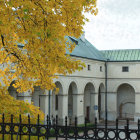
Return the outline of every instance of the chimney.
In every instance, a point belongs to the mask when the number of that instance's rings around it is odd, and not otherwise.
[[[83,33],[80,38],[84,43],[85,41],[85,31],[83,31]]]

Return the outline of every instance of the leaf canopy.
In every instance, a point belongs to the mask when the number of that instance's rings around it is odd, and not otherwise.
[[[18,90],[18,92],[22,92],[31,89],[35,86],[39,86],[44,89],[53,89],[55,86],[52,79],[57,78],[56,74],[61,74],[65,75],[69,73],[70,74],[76,70],[80,70],[83,68],[84,64],[72,58],[68,55],[66,55],[66,48],[72,51],[75,46],[74,44],[70,44],[70,47],[67,48],[65,35],[79,37],[82,32],[83,26],[85,23],[86,19],[84,15],[85,12],[89,12],[95,15],[97,14],[96,4],[96,0],[0,0],[0,34],[1,38],[0,43],[0,63],[1,65],[0,76],[4,78],[2,83],[8,87],[13,80],[17,81],[14,85]],[[24,44],[24,48],[18,47],[18,43]]]

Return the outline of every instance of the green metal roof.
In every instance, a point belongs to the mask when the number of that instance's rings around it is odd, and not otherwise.
[[[76,46],[72,52],[71,54],[67,49],[66,52],[66,54],[70,54],[72,56],[80,57],[85,58],[91,59],[104,61],[106,60],[102,53],[103,52],[101,52],[94,47],[90,42],[85,39],[85,41],[83,41],[79,38],[80,39],[77,39],[73,37],[65,37],[71,40],[72,42],[76,43]]]
[[[110,61],[139,61],[140,59],[140,49],[127,49],[125,50],[108,50],[100,51],[103,53],[104,57]]]
[[[95,48],[89,41],[85,39],[84,42],[81,38],[77,38],[79,39],[73,37],[67,36],[64,37],[71,41],[75,43],[76,45],[76,46],[72,52],[71,54],[68,50],[66,50],[66,54],[70,54],[72,56],[84,58],[96,60],[103,61],[107,61],[105,60],[112,61],[140,61],[140,49],[130,49],[122,50],[124,49],[120,50],[104,50],[100,51]],[[24,44],[18,43],[17,43],[20,48],[24,47]],[[25,43],[28,43],[26,40]]]

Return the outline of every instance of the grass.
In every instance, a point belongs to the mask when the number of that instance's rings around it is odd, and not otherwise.
[[[94,127],[94,124],[92,123],[87,123],[86,126],[89,127]],[[85,127],[85,124],[79,124],[78,127]]]

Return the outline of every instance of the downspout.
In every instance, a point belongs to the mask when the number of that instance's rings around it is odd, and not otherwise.
[[[108,137],[107,128],[107,124],[108,126],[107,122],[108,118],[107,109],[107,76],[108,78],[107,71],[107,64],[108,60],[106,61],[105,62],[105,140],[109,139],[106,137]]]
[[[48,95],[49,93],[48,103],[48,110],[49,122],[49,128],[51,124],[51,115],[50,117],[51,113],[51,100],[50,102],[51,98],[51,90],[50,89]]]
[[[51,90],[49,90],[49,94],[48,105],[48,115],[50,118],[50,108],[51,104],[50,106],[50,100]]]
[[[107,112],[108,114],[107,109],[107,80],[108,76],[107,73],[108,75],[107,71],[108,69],[107,68],[107,64],[108,60],[106,61],[105,62],[105,121],[107,125],[107,123],[108,117],[107,119],[108,115]]]

